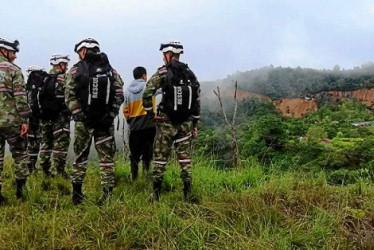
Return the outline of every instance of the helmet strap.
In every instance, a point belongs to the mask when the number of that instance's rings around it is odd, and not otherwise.
[[[0,51],[2,55],[2,56],[6,57],[6,56],[3,51],[3,49],[0,49]]]
[[[2,55],[8,59],[8,61],[10,61],[9,56],[9,52],[10,51],[6,50],[6,54],[2,51],[4,50],[0,50]]]
[[[65,73],[66,70],[62,68],[61,64],[62,65],[63,64],[59,63],[58,66],[60,70],[61,73]]]
[[[171,53],[170,59],[168,61],[168,57],[167,59],[166,54],[168,52],[164,53],[164,57],[166,62],[166,64],[170,62],[172,59],[174,55],[174,52],[170,51],[167,51]]]

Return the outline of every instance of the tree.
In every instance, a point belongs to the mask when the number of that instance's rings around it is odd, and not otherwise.
[[[327,137],[327,133],[326,132],[323,128],[317,125],[314,125],[310,127],[307,133],[308,141],[308,142],[313,144],[318,143],[319,143],[321,139],[323,139]]]
[[[233,165],[236,169],[238,167],[239,159],[238,141],[237,138],[235,128],[236,117],[237,111],[237,81],[235,82],[234,101],[234,109],[232,121],[230,123],[227,117],[226,112],[223,107],[220,90],[218,86],[217,87],[217,92],[213,90],[214,93],[217,97],[219,101],[222,115],[228,128],[229,128],[230,134],[232,138],[233,146]]]

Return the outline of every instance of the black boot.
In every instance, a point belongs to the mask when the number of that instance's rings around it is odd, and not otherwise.
[[[184,196],[184,198],[186,202],[192,203],[196,204],[199,203],[199,199],[195,196],[191,194],[191,186],[192,186],[190,181],[185,181],[183,182],[184,186],[183,190]]]
[[[17,199],[23,198],[22,197],[22,195],[24,187],[26,183],[26,179],[16,179],[16,195]]]
[[[106,200],[112,196],[113,188],[114,187],[106,187],[108,188],[103,188],[103,192],[102,196],[98,202],[97,205],[102,206],[105,202]]]
[[[153,194],[151,198],[152,203],[153,201],[157,201],[158,202],[160,198],[161,190],[162,181],[154,181],[153,184]]]
[[[72,201],[74,205],[76,205],[81,204],[84,198],[84,196],[82,192],[82,183],[72,183],[73,189]]]
[[[1,190],[2,190],[2,186],[0,184],[0,206],[5,204],[6,202],[6,198],[2,195]]]
[[[145,162],[144,160],[142,161],[143,165],[143,173],[147,173],[148,175],[150,168],[150,161],[146,160]]]
[[[135,160],[131,160],[131,168],[132,180],[135,181],[137,179],[138,175],[138,164]]]
[[[30,174],[32,174],[32,173],[35,169],[35,162],[33,161],[29,162],[27,164],[28,169]]]
[[[43,172],[46,178],[47,177],[53,177],[53,176],[50,170],[50,166],[42,166]]]
[[[184,186],[183,191],[185,201],[186,199],[187,201],[187,199],[189,196],[191,192],[191,182],[189,181],[185,181],[183,182]]]

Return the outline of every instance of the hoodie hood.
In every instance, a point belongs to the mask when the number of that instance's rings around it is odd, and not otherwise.
[[[129,85],[127,89],[127,91],[132,92],[130,93],[136,94],[140,92],[145,88],[146,82],[142,79],[135,79],[137,80],[133,80]]]

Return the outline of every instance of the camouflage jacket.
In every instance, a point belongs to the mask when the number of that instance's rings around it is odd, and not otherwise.
[[[166,81],[166,75],[168,70],[166,66],[164,65],[158,69],[156,73],[152,75],[152,76],[149,80],[146,85],[146,88],[143,95],[143,104],[144,108],[148,113],[148,111],[152,111],[153,107],[152,101],[152,97],[155,95],[156,91],[163,87]],[[194,122],[194,127],[200,118],[200,97],[198,97],[196,105],[196,112],[191,116],[191,120],[195,121]],[[161,112],[160,116],[165,116],[167,115]]]
[[[28,118],[31,114],[31,111],[28,105],[26,95],[24,78],[20,68],[14,64],[9,62],[4,56],[0,56],[0,127],[18,126],[25,123],[28,123]]]
[[[77,82],[75,78],[78,68],[76,63],[69,71],[66,75],[65,90],[65,102],[72,114],[72,116],[82,111],[82,108],[79,102],[77,95],[77,91],[79,82]],[[118,116],[119,109],[124,100],[123,92],[122,88],[124,84],[120,76],[115,69],[112,69],[113,76],[115,80],[114,84],[116,92],[112,106],[111,113],[114,113],[111,115]]]

